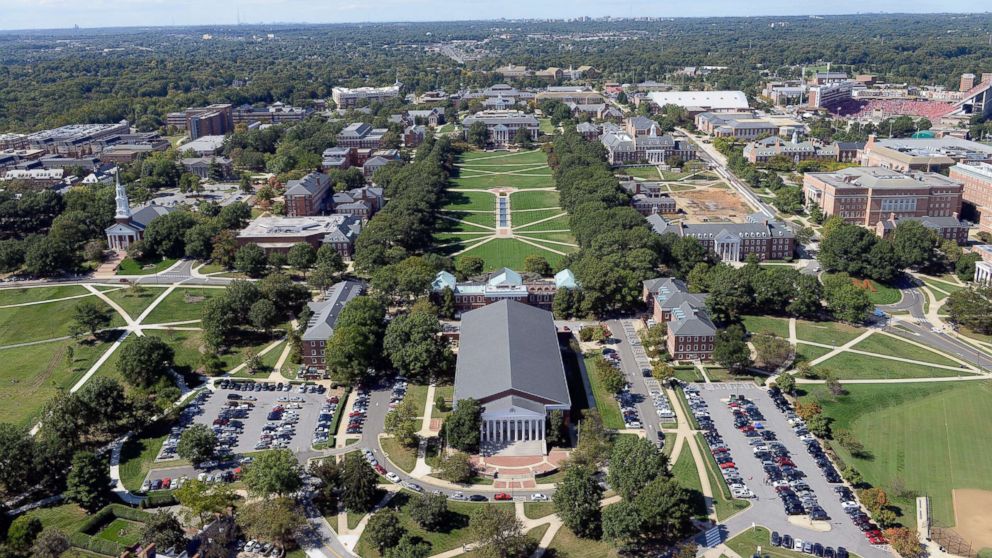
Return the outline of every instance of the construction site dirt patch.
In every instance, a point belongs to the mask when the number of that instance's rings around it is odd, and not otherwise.
[[[676,200],[678,207],[684,211],[688,222],[725,221],[744,222],[746,216],[754,211],[733,191],[710,188],[704,188],[690,191],[678,192],[671,194]]]
[[[975,489],[954,489],[953,494],[953,504],[956,524],[953,530],[966,540],[971,543],[973,549],[992,548],[992,495],[992,491]]]

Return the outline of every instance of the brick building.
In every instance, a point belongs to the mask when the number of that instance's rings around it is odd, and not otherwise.
[[[631,195],[631,205],[643,215],[647,216],[655,214],[674,214],[678,212],[675,199],[668,195],[666,187],[658,182],[645,182],[632,180],[620,181],[621,187]]]
[[[959,163],[949,168],[949,178],[959,182],[963,185],[962,201],[963,199],[962,216],[977,223],[981,231],[992,232],[992,164],[984,163]]]
[[[675,234],[679,236],[696,238],[704,247],[713,252],[722,260],[735,262],[744,261],[752,254],[760,260],[769,260],[788,259],[793,257],[796,241],[794,232],[784,223],[766,219],[758,222],[740,223],[670,223],[659,215],[650,215],[647,220],[657,234]]]
[[[667,327],[666,345],[669,354],[673,360],[707,360],[712,358],[717,329],[707,314],[705,303],[706,294],[689,293],[685,283],[677,279],[669,278],[657,278],[643,282],[643,298],[651,305],[653,318],[658,323],[665,323]]]
[[[329,177],[321,173],[311,172],[301,179],[289,181],[286,186],[285,197],[286,214],[290,217],[299,217],[321,215],[330,210],[329,204],[331,191],[331,185]]]
[[[362,219],[347,215],[330,215],[326,216],[291,217],[258,217],[241,230],[237,238],[239,247],[251,243],[258,245],[267,253],[288,251],[295,243],[305,242],[316,248],[326,244],[331,245],[342,257],[345,261],[350,261],[354,251],[354,243],[362,229]]]
[[[312,313],[305,331],[301,337],[301,353],[305,375],[322,375],[326,369],[324,352],[327,340],[332,336],[337,319],[341,311],[349,301],[363,293],[364,287],[359,281],[348,280],[337,283],[324,292],[320,300],[309,302],[308,305]]]
[[[805,173],[803,189],[807,205],[817,203],[826,216],[839,215],[848,223],[872,226],[893,214],[898,218],[931,217],[947,217],[958,214],[961,210],[963,188],[961,183],[935,173],[914,172],[904,173],[881,167],[853,167],[829,173]]]

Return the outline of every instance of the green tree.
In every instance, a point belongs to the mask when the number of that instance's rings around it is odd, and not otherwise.
[[[759,333],[751,336],[751,342],[754,346],[757,356],[757,360],[756,365],[768,371],[774,371],[787,362],[792,354],[792,347],[788,340],[784,339],[773,334],[763,333]]]
[[[229,485],[225,484],[219,484],[209,485],[196,479],[190,479],[174,492],[174,495],[183,508],[182,512],[187,521],[195,520],[199,526],[203,527],[214,514],[222,512],[235,501],[237,497]]]
[[[249,319],[252,325],[261,330],[268,332],[279,322],[280,318],[279,313],[274,303],[268,299],[262,299],[255,302],[251,307],[249,311]]]
[[[565,447],[568,443],[568,435],[564,417],[564,413],[560,410],[552,410],[548,417],[546,428],[546,436],[547,444],[552,447]]]
[[[627,501],[622,501],[604,508],[602,512],[602,522],[603,538],[608,541],[623,553],[628,553],[634,550],[642,533],[643,525],[639,510],[635,504]]]
[[[775,384],[785,393],[790,394],[794,392],[796,384],[794,376],[787,373],[783,373],[775,378]]]
[[[43,529],[42,523],[37,517],[26,515],[21,515],[14,519],[11,523],[7,531],[7,541],[10,546],[16,550],[23,551],[31,547]]]
[[[454,319],[456,312],[456,305],[454,293],[451,288],[447,286],[442,289],[440,305],[440,316],[446,319]]]
[[[44,277],[50,277],[69,270],[75,266],[75,256],[73,250],[66,244],[52,237],[47,237],[30,242],[25,253],[24,262],[24,268],[29,274]]]
[[[68,551],[72,547],[69,538],[60,530],[56,528],[50,528],[42,531],[32,544],[30,554],[34,558],[58,558]]]
[[[900,267],[911,267],[915,268],[927,266],[934,260],[936,250],[940,247],[940,237],[933,231],[924,226],[921,221],[909,220],[903,220],[892,230],[887,239],[891,243],[898,258]]]
[[[413,399],[405,399],[393,409],[389,411],[385,417],[384,422],[385,432],[395,437],[400,444],[407,447],[416,447],[420,441],[417,433],[419,429],[417,420],[419,413],[414,404]]]
[[[287,261],[289,265],[306,274],[309,269],[313,267],[317,260],[317,252],[309,243],[302,242],[293,245],[289,250],[287,254]]]
[[[524,261],[524,267],[525,271],[543,276],[550,276],[552,273],[552,269],[546,258],[535,254],[527,255]]]
[[[471,144],[481,149],[485,147],[488,140],[488,131],[485,123],[477,121],[472,123],[466,130],[466,140]]]
[[[981,256],[977,253],[973,252],[962,254],[962,255],[954,265],[956,275],[963,281],[970,281],[974,279],[976,263],[981,260]]]
[[[750,351],[744,340],[743,329],[737,324],[718,331],[714,343],[713,360],[733,373],[741,372],[751,365]]]
[[[979,333],[986,334],[992,333],[992,288],[980,286],[976,288],[956,290],[949,295],[943,308],[948,312],[951,321]]]
[[[33,473],[34,449],[34,442],[26,429],[9,423],[0,423],[0,496],[4,501],[24,491],[29,486]]]
[[[386,355],[396,369],[412,380],[425,383],[440,377],[450,376],[454,358],[448,346],[446,338],[441,336],[441,325],[436,315],[429,311],[412,311],[395,318],[390,322],[385,331],[383,346]]]
[[[275,495],[284,496],[297,491],[302,485],[299,463],[293,453],[287,449],[267,450],[257,455],[247,467],[242,478],[251,494],[261,496],[268,496]]]
[[[379,299],[368,296],[359,296],[349,301],[340,313],[334,332],[325,347],[325,357],[327,369],[336,380],[346,383],[357,383],[378,363],[383,351],[382,342],[385,330],[385,307]]]
[[[149,515],[144,524],[141,536],[142,543],[147,544],[154,543],[158,549],[164,550],[185,548],[186,541],[185,530],[177,518],[172,512],[166,510]]]
[[[345,456],[341,476],[341,485],[343,489],[341,500],[348,511],[365,513],[372,509],[379,497],[378,476],[369,464],[357,453],[352,452]]]
[[[156,218],[149,222],[144,233],[143,242],[151,254],[169,258],[179,258],[185,255],[185,241],[186,233],[198,223],[190,212],[183,210],[176,210]]]
[[[553,496],[555,511],[562,520],[565,526],[581,537],[594,538],[599,536],[601,524],[600,500],[604,491],[595,478],[595,469],[579,465],[571,464],[565,471],[564,479],[559,483]]]
[[[470,517],[469,526],[474,538],[480,542],[476,550],[483,558],[522,558],[527,554],[529,543],[522,531],[522,524],[516,517],[513,510],[494,506],[480,506]]]
[[[439,466],[440,474],[442,478],[450,482],[462,484],[469,482],[475,476],[475,471],[468,454],[458,451],[445,455],[442,459]]]
[[[96,336],[99,330],[108,326],[111,322],[111,312],[103,303],[88,299],[85,299],[74,305],[72,321],[82,329],[89,332],[91,336]]]
[[[411,518],[422,528],[429,531],[436,531],[445,525],[448,513],[447,498],[444,494],[425,494],[412,497],[408,507]]]
[[[610,465],[607,478],[609,485],[627,500],[632,500],[649,483],[660,476],[667,476],[667,457],[658,448],[655,444],[643,438],[621,437],[615,441],[610,457]]]
[[[372,514],[367,523],[365,530],[365,534],[380,554],[384,553],[386,549],[397,545],[406,532],[400,522],[398,515],[393,510],[385,509]]]
[[[215,433],[208,426],[201,424],[195,424],[184,430],[180,437],[177,447],[177,453],[181,458],[189,461],[195,465],[202,463],[211,459],[215,456],[217,444],[217,438]]]
[[[665,544],[671,544],[681,539],[690,532],[693,509],[688,491],[680,486],[675,479],[663,478],[657,478],[644,487],[633,502],[637,508],[642,519],[644,532],[650,533],[652,538],[660,541]]]
[[[237,523],[248,537],[272,542],[283,548],[296,545],[296,536],[307,528],[309,524],[301,509],[293,499],[284,497],[269,499],[264,499],[248,503],[240,508],[236,516]]]
[[[481,405],[475,399],[468,398],[457,401],[452,412],[444,422],[444,431],[448,444],[452,447],[468,453],[477,453],[480,444],[481,412]]]
[[[428,558],[431,554],[431,545],[420,538],[405,534],[395,546],[386,550],[385,558]]]
[[[90,452],[78,452],[73,456],[71,468],[66,483],[65,498],[69,501],[77,504],[88,512],[92,513],[109,503],[109,489],[111,482],[107,461]]]
[[[267,267],[268,262],[264,252],[257,244],[246,244],[237,250],[235,257],[235,268],[249,276],[254,278],[261,277],[264,273]]]
[[[458,275],[462,278],[467,278],[481,274],[484,268],[485,262],[483,258],[475,256],[463,256],[456,259],[455,268]]]
[[[117,364],[117,370],[125,381],[137,387],[150,387],[168,374],[173,365],[174,353],[173,349],[156,336],[142,336],[133,338],[120,349],[120,358]]]

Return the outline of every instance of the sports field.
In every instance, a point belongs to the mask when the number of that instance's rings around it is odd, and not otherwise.
[[[533,254],[543,256],[553,267],[566,255],[579,249],[570,231],[567,214],[561,209],[551,170],[547,165],[547,155],[541,150],[516,152],[469,152],[462,154],[457,165],[458,170],[446,195],[446,205],[442,208],[435,237],[435,247],[438,252],[456,257],[473,256],[484,258],[486,271],[506,267],[522,270],[525,258]],[[498,190],[510,190],[505,201],[506,219],[502,224],[497,217]]]
[[[851,429],[871,455],[858,459],[834,443],[844,460],[861,472],[867,482],[886,490],[903,512],[902,522],[912,527],[915,523],[913,495],[917,494],[931,496],[933,521],[940,526],[954,525],[952,490],[958,488],[992,490],[992,476],[989,472],[992,461],[992,446],[986,442],[992,438],[992,385],[986,382],[970,381],[920,384],[845,385],[849,394],[833,398],[820,386],[811,391],[832,419],[832,430]]]

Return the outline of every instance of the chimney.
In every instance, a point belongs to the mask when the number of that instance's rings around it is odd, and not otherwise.
[[[866,143],[866,147],[871,146],[875,144],[877,138],[877,134],[870,134],[867,139]]]
[[[991,81],[992,81],[992,73],[982,73],[981,76],[981,83],[987,83]]]
[[[975,80],[976,76],[971,73],[966,73],[961,75],[959,87],[959,91],[964,92],[968,91],[975,86]]]

